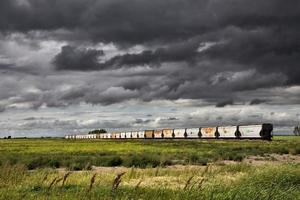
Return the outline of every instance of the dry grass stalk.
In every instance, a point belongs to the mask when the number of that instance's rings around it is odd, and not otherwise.
[[[88,191],[88,193],[91,192],[94,182],[95,184],[96,176],[98,174],[95,173],[92,177],[90,181],[90,185]]]
[[[54,184],[55,185],[59,183],[59,182],[63,180],[63,176],[62,178],[57,179]]]
[[[140,180],[137,184],[134,189],[137,190],[141,184],[143,180]]]
[[[43,183],[47,180],[48,176],[48,173],[46,173],[46,174],[42,180],[42,184]]]
[[[113,182],[112,187],[112,191],[116,191],[118,187],[121,182],[121,180],[122,176],[127,172],[123,172],[118,174],[117,175]]]
[[[200,181],[198,183],[198,189],[202,189],[202,186],[205,180],[203,177],[201,180],[200,178]]]
[[[159,167],[157,167],[155,173],[154,177],[155,175],[155,177],[158,176],[159,171]]]
[[[182,189],[185,190],[191,190],[197,185],[198,185],[198,189],[201,189],[203,184],[206,179],[202,177],[208,172],[209,168],[209,166],[206,166],[206,167],[202,173],[201,172],[200,178],[201,176],[200,180],[196,181],[192,184],[192,180],[194,177],[194,175],[191,176],[187,181],[184,188]]]
[[[63,186],[64,186],[67,179],[71,174],[71,172],[67,172],[64,176],[63,178],[62,185]]]
[[[182,189],[185,190],[189,189],[189,187],[193,178],[194,178],[194,175],[192,175],[187,181],[184,188]]]
[[[56,182],[58,178],[59,177],[55,177],[50,184],[48,188],[49,191],[51,188]]]

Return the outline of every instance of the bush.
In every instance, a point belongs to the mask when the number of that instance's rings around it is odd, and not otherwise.
[[[295,155],[300,154],[300,147],[296,147],[294,148],[290,148],[289,150],[289,154]]]
[[[131,167],[139,167],[144,168],[148,166],[151,167],[156,167],[160,165],[160,161],[159,157],[152,156],[148,155],[140,154],[135,154],[133,155],[132,155],[125,160],[124,165],[124,166]]]
[[[71,159],[67,165],[69,170],[79,171],[80,170],[90,170],[92,167],[90,163],[89,159],[83,156],[73,160],[72,161]]]
[[[123,162],[122,158],[118,156],[114,156],[109,158],[108,159],[107,166],[120,166]]]
[[[41,167],[49,166],[49,164],[51,160],[49,158],[43,157],[39,157],[35,158],[29,161],[26,165],[29,170],[31,170]]]
[[[289,152],[289,150],[287,148],[283,147],[281,149],[280,147],[277,151],[277,153],[282,154],[288,154]]]
[[[209,159],[205,157],[200,157],[199,155],[195,154],[191,154],[186,161],[187,162],[191,164],[196,164],[206,166],[209,161]]]
[[[229,156],[229,160],[238,161],[242,161],[243,160],[245,156],[241,154],[230,154]]]
[[[191,154],[188,159],[189,164],[190,163],[193,163],[194,164],[198,162],[198,158],[199,159],[197,154]]]
[[[55,168],[59,168],[60,166],[60,162],[57,160],[50,160],[49,165],[50,167]]]

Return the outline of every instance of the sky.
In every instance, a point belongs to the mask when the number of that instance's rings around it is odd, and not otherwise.
[[[62,136],[66,134],[85,133],[90,130],[102,128],[109,130],[136,130],[152,128],[170,128],[273,123],[275,134],[290,134],[294,126],[300,123],[300,0],[283,1],[279,0],[124,0],[0,0],[0,137],[8,136],[19,137]]]

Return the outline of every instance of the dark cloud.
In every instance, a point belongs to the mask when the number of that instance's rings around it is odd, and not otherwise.
[[[171,45],[165,48],[159,48],[155,50],[146,50],[140,53],[136,54],[131,54],[119,55],[112,58],[105,62],[101,63],[98,58],[104,54],[102,50],[76,48],[71,46],[63,46],[60,53],[56,55],[53,62],[57,70],[79,70],[84,71],[93,70],[97,70],[116,69],[125,66],[148,65],[157,66],[164,62],[182,62],[180,61],[192,62],[192,60],[197,54],[197,50],[200,45],[199,40],[194,39],[192,40]]]
[[[98,57],[103,55],[103,51],[99,50],[89,49],[81,49],[75,48],[71,46],[63,46],[60,53],[56,55],[53,62],[58,70],[96,70],[100,68],[100,64],[98,62]]]
[[[176,120],[180,120],[178,118],[174,117],[169,117],[167,120],[171,121]]]
[[[4,32],[13,31],[28,32],[33,30],[52,31],[60,29],[71,32],[65,36],[69,39],[86,39],[92,41],[112,41],[130,43],[141,43],[151,41],[168,41],[191,37],[229,26],[236,26],[246,28],[275,26],[279,25],[290,26],[298,24],[299,18],[299,1],[293,0],[288,3],[278,0],[256,1],[240,0],[232,0],[220,1],[202,0],[198,1],[190,0],[155,1],[139,0],[130,1],[130,3],[120,0],[103,1],[89,0],[66,0],[60,1],[38,0],[26,0],[22,1],[12,0],[2,0],[0,6],[0,29]]]
[[[264,99],[254,99],[250,101],[250,105],[255,105],[263,103],[266,103],[268,101]]]
[[[209,105],[217,107],[221,110],[242,105],[248,101],[252,109],[256,109],[257,104],[265,103],[269,105],[299,105],[300,67],[300,24],[300,2],[296,0],[285,2],[281,0],[225,0],[221,1],[207,0],[174,0],[160,1],[135,0],[129,1],[113,0],[0,0],[0,95],[0,111],[22,108],[65,108],[69,106],[77,106],[83,103],[94,105],[99,104],[104,105],[117,104],[131,100],[146,103],[161,99],[163,103],[173,101],[171,107],[179,105],[200,107]],[[50,124],[38,123],[30,127],[79,127],[75,121],[70,121],[67,125],[59,122]],[[170,120],[169,116],[162,116],[158,121],[166,125],[175,125],[183,118],[175,116],[180,120]],[[137,115],[131,123],[136,125],[151,124]],[[213,124],[222,118],[205,116],[201,121]],[[222,121],[231,120],[239,120],[236,116],[223,117]],[[193,120],[198,121],[197,117],[187,117],[186,124]],[[257,120],[252,113],[249,122]],[[40,121],[37,119],[27,120],[27,122]],[[106,126],[115,126],[112,121]],[[282,120],[279,116],[270,114],[274,118],[278,117]],[[118,125],[126,126],[126,123]]]
[[[135,120],[134,123],[137,124],[147,124],[154,121],[155,120],[149,119],[141,119],[139,118]]]
[[[224,107],[228,105],[233,105],[234,103],[235,102],[231,99],[227,99],[229,100],[225,100],[217,103],[216,106],[217,107]]]
[[[119,65],[117,66],[130,65],[142,65],[146,64],[159,65],[160,63],[167,62],[174,62],[187,61],[191,62],[191,58],[192,60],[197,54],[197,49],[198,49],[200,45],[199,40],[193,40],[184,42],[168,46],[167,48],[159,48],[153,51],[148,50],[143,52],[139,54],[126,54],[121,56],[117,56],[113,58],[109,61],[108,60],[107,65],[113,65],[111,66]]]

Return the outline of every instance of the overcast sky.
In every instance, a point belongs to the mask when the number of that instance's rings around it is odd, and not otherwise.
[[[127,130],[150,128],[177,127],[196,127],[212,125],[251,124],[266,122],[274,123],[277,133],[290,132],[292,127],[300,123],[300,0],[154,0],[0,0],[0,136],[61,136],[67,133],[82,133],[92,129],[101,128]]]

